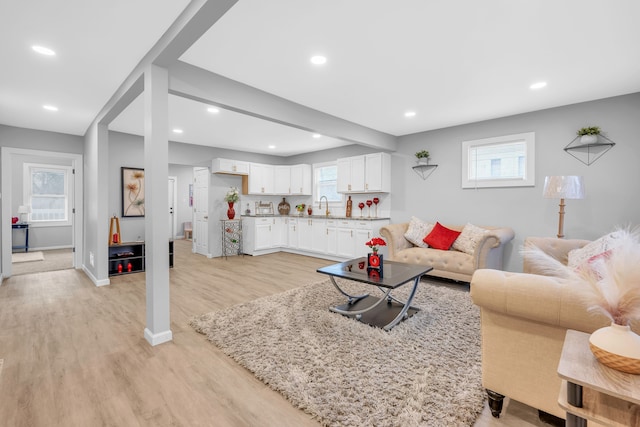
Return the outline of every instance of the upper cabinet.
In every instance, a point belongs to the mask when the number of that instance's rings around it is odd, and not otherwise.
[[[381,193],[390,192],[390,180],[391,156],[387,153],[376,153],[339,159],[337,161],[337,188],[339,193],[359,193],[376,192]]]
[[[275,168],[273,165],[250,163],[248,182],[248,194],[275,194],[274,178],[275,180]]]
[[[296,195],[312,195],[312,167],[308,164],[302,164],[290,166],[290,189],[289,194]]]
[[[312,195],[311,165],[305,164],[295,165],[291,166],[287,165],[270,165],[254,163],[250,163],[248,177],[243,179],[243,194],[274,195]]]
[[[218,158],[214,158],[212,161],[212,167],[211,169],[212,173],[216,173],[238,175],[249,175],[249,163],[247,162],[226,159]]]

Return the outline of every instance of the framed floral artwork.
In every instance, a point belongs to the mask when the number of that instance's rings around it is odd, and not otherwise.
[[[122,185],[122,217],[145,217],[145,180],[144,169],[138,168],[121,167]]]

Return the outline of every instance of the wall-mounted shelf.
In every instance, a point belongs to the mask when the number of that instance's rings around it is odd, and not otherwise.
[[[420,165],[413,166],[412,169],[424,180],[426,180],[435,170],[438,166],[439,165],[423,164],[418,164]]]
[[[590,165],[601,157],[615,145],[615,143],[602,135],[598,135],[598,141],[594,143],[584,144],[580,142],[580,136],[578,136],[564,148],[565,151],[586,165]]]

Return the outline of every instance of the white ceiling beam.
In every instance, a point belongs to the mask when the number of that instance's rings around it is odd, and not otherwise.
[[[172,94],[237,112],[307,131],[339,139],[356,144],[392,151],[397,150],[397,138],[393,136],[322,112],[288,100],[228,78],[177,60],[169,66],[169,90]]]
[[[166,68],[171,63],[175,61],[199,38],[233,6],[239,0],[192,0],[170,27],[136,66],[97,115],[93,122],[108,124],[116,117],[144,90],[143,75],[145,69],[152,64]]]

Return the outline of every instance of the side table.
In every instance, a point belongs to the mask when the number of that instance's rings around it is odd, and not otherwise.
[[[12,224],[12,231],[16,229],[23,229],[25,232],[25,244],[23,245],[16,245],[12,246],[12,250],[19,249],[25,249],[25,252],[28,252],[29,248],[29,224],[27,223],[15,223],[17,224]]]
[[[567,411],[567,427],[586,426],[589,420],[608,426],[617,426],[624,427],[640,425],[640,376],[625,373],[611,369],[599,363],[589,348],[589,334],[568,329],[566,336],[558,368],[558,375],[563,379],[558,402],[561,408]]]
[[[228,255],[238,255],[242,254],[242,219],[236,219],[232,220],[225,219],[221,220],[222,232],[222,255],[226,259]]]

